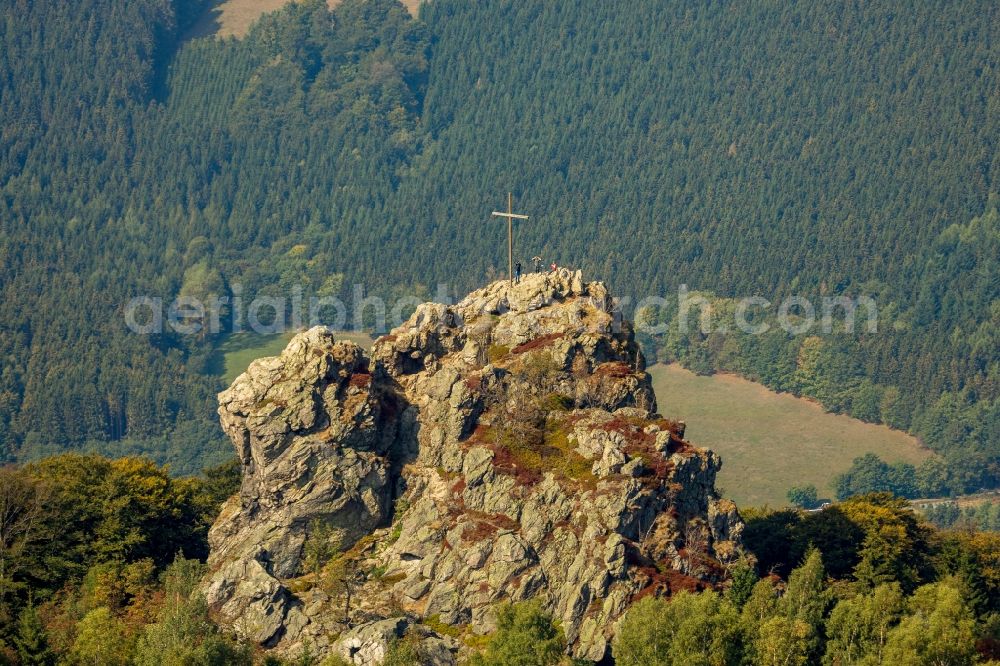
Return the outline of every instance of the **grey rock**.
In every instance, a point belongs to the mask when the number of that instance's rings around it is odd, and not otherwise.
[[[721,582],[722,565],[740,557],[741,520],[734,504],[718,497],[713,484],[721,461],[713,453],[693,447],[657,415],[651,384],[629,322],[616,325],[605,285],[585,282],[579,272],[529,274],[517,285],[497,281],[452,305],[422,304],[404,325],[376,341],[368,358],[354,345],[335,341],[332,332],[317,328],[294,337],[280,357],[258,360],[220,396],[220,418],[239,455],[245,476],[239,493],[228,500],[210,533],[210,573],[202,588],[222,622],[269,649],[291,655],[308,643],[321,653],[335,652],[357,664],[379,663],[391,642],[404,635],[418,643],[427,664],[454,664],[459,645],[414,620],[420,617],[488,632],[498,603],[536,598],[562,623],[573,656],[595,660],[604,657],[618,621],[638,592],[669,593],[669,578],[648,573],[669,566],[708,585]],[[302,573],[303,545],[317,519],[334,529],[359,574],[347,619],[343,596],[314,587]]]
[[[455,654],[456,648],[447,640],[421,625],[412,622],[406,618],[393,618],[384,620],[370,622],[352,629],[341,636],[332,647],[332,651],[348,662],[360,666],[375,666],[383,663],[393,643],[411,634],[416,640],[420,661],[426,666],[453,666],[456,662]]]

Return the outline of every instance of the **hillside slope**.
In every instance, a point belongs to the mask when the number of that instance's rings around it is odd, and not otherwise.
[[[823,340],[814,364],[800,372],[802,337],[730,342],[716,336],[686,341],[694,363],[740,371],[775,387],[814,395],[830,408],[915,431],[954,466],[943,482],[959,490],[998,482],[999,223],[989,196],[997,191],[1000,22],[996,2],[860,3],[771,2],[693,6],[678,2],[431,2],[418,22],[392,0],[347,0],[331,12],[321,0],[294,3],[263,19],[241,40],[178,40],[205,7],[199,2],[89,0],[69,6],[8,1],[0,26],[0,291],[0,356],[0,439],[13,459],[69,448],[146,452],[189,472],[226,449],[211,419],[211,394],[221,386],[207,363],[220,335],[138,337],[122,326],[124,303],[138,295],[207,297],[240,287],[246,303],[258,294],[338,295],[349,301],[356,283],[368,294],[425,296],[438,281],[463,294],[505,263],[501,230],[485,220],[507,189],[533,218],[519,228],[518,254],[576,266],[621,285],[624,297],[672,296],[680,283],[721,296],[872,295],[880,304],[881,332]]]
[[[648,368],[661,412],[672,418],[683,419],[692,439],[718,453],[725,463],[718,477],[719,487],[740,506],[764,506],[779,507],[788,505],[787,491],[794,486],[815,485],[822,498],[835,499],[835,477],[847,471],[856,457],[873,452],[888,463],[906,462],[918,466],[931,455],[914,437],[884,426],[864,423],[845,415],[827,414],[817,403],[787,394],[779,394],[734,375],[699,376],[677,365],[656,364]]]

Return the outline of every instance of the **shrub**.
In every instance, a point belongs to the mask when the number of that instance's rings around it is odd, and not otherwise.
[[[561,663],[564,657],[566,642],[562,631],[550,615],[544,612],[538,602],[527,602],[521,604],[501,606],[497,613],[497,631],[489,640],[483,653],[474,655],[470,662],[473,666],[553,666]]]
[[[818,506],[818,495],[815,485],[809,484],[802,486],[794,486],[788,490],[786,495],[789,501],[794,505],[803,509],[811,509]]]
[[[695,594],[681,592],[669,600],[646,597],[634,604],[622,621],[613,644],[613,654],[616,663],[625,666],[652,666],[682,664],[736,664],[740,662],[742,637],[739,628],[739,615],[731,603],[714,592]]]

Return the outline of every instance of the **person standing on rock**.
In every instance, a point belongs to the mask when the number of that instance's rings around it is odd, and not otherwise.
[[[522,265],[519,260],[515,265],[515,284],[518,284],[520,282],[522,270]]]
[[[541,272],[542,262],[542,258],[539,256],[534,256],[532,259],[533,264],[535,273]]]

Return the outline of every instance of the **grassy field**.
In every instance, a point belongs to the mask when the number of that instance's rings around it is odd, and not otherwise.
[[[916,464],[932,454],[908,434],[882,426],[868,424],[846,416],[829,414],[812,401],[773,392],[758,384],[730,375],[698,376],[676,365],[657,365],[650,368],[660,412],[667,416],[687,423],[686,437],[696,444],[714,450],[724,459],[718,482],[724,494],[742,506],[768,504],[775,506],[788,504],[784,494],[793,485],[814,484],[822,497],[833,497],[831,482],[834,476],[848,469],[854,457],[873,451],[888,462],[906,461]]]
[[[295,332],[266,336],[244,332],[229,336],[216,350],[213,364],[215,372],[222,376],[224,383],[228,386],[247,369],[252,361],[258,358],[279,355]],[[354,342],[365,349],[369,349],[373,341],[367,334],[352,332],[338,332],[336,337]]]
[[[292,0],[222,0],[206,12],[185,37],[189,39],[208,36],[229,37],[241,37],[246,35],[253,22],[263,14],[277,10]],[[402,4],[409,10],[412,15],[416,15],[421,0],[403,0]],[[342,0],[327,0],[327,4],[332,8]]]

